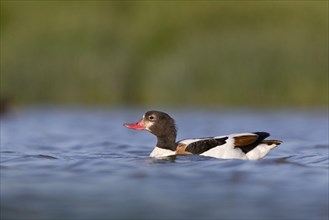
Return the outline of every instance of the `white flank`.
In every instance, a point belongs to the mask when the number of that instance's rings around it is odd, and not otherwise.
[[[234,148],[234,140],[233,138],[238,136],[253,135],[257,135],[253,133],[240,133],[236,134],[232,134],[224,136],[219,136],[207,138],[185,139],[179,142],[187,145],[197,141],[211,139],[216,139],[221,138],[228,137],[225,144],[217,147],[215,147],[201,154],[200,155],[218,158],[227,159],[249,159],[246,155],[246,154],[242,152],[242,150],[238,148]]]
[[[244,134],[240,134],[236,135],[235,134],[226,136],[229,139],[227,139],[225,144],[217,147],[215,147],[199,155],[214,157],[216,158],[229,159],[248,159],[245,153],[243,153],[241,149],[237,148],[234,148],[234,141],[233,137],[237,136],[246,135]],[[220,138],[225,137],[225,136],[219,136],[217,137],[214,138]]]

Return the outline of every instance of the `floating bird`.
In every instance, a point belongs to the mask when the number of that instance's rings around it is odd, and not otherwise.
[[[129,129],[142,130],[146,130],[157,136],[157,142],[156,146],[151,153],[149,157],[158,157],[156,158],[167,157],[173,155],[188,154],[199,155],[225,159],[234,159],[257,160],[264,157],[275,147],[282,143],[280,140],[265,140],[270,134],[266,132],[260,132],[242,133],[211,137],[184,139],[176,142],[177,131],[174,119],[172,118],[166,113],[158,111],[148,111],[143,115],[142,119],[135,123],[131,124],[127,123],[123,125]]]

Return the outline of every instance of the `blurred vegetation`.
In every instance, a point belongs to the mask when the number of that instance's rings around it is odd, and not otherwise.
[[[128,105],[167,105],[174,106],[195,105],[218,106],[326,106],[328,102],[328,1],[7,1],[1,0],[1,96],[12,96],[19,104],[49,103],[53,104]]]

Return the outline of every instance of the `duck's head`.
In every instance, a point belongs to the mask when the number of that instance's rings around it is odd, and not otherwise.
[[[127,123],[123,125],[129,129],[142,130],[146,130],[150,132],[158,137],[173,136],[176,138],[176,128],[174,120],[166,113],[159,111],[148,111],[143,115],[142,119],[135,123],[131,123],[131,124]]]

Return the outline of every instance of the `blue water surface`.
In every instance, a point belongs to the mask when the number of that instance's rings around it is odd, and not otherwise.
[[[130,130],[121,125],[126,122],[134,122],[140,119],[146,109],[103,109],[36,107],[37,108],[22,109],[1,118],[1,219],[41,219],[96,219],[266,219],[282,219],[297,220],[328,219],[328,112],[320,110],[279,110],[275,111],[229,110],[170,109],[166,111],[175,118],[178,126],[178,139],[220,135],[251,131],[269,131],[273,139],[279,139],[284,142],[265,158],[259,161],[227,160],[196,156],[179,156],[164,161],[148,157],[156,141],[154,136],[147,132]]]

